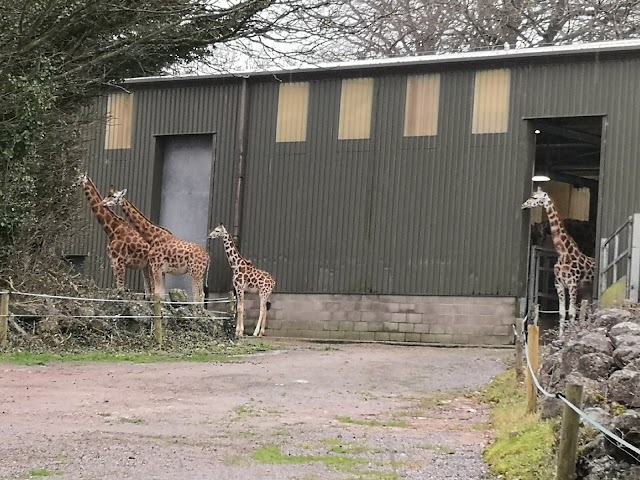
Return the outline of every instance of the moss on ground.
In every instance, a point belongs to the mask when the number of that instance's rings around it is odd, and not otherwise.
[[[10,363],[22,365],[42,365],[59,362],[120,362],[143,363],[176,362],[180,361],[221,363],[240,362],[243,356],[262,351],[273,350],[277,348],[267,344],[240,343],[236,344],[226,343],[221,343],[218,348],[196,351],[165,351],[161,350],[149,351],[111,352],[106,351],[64,352],[59,353],[18,351],[14,352],[0,353],[0,363]]]
[[[495,378],[488,388],[484,399],[491,404],[490,424],[496,439],[484,452],[484,458],[494,474],[505,480],[547,480],[555,477],[554,432],[554,421],[541,421],[539,414],[526,414],[526,399],[523,386],[519,385],[515,377],[515,370],[511,369]]]

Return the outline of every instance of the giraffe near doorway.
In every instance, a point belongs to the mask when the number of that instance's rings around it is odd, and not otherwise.
[[[207,235],[209,239],[222,238],[226,255],[232,271],[232,283],[237,296],[237,312],[236,335],[240,337],[244,335],[244,298],[245,292],[258,293],[260,298],[260,315],[253,336],[263,336],[266,328],[266,319],[267,311],[270,307],[269,299],[275,287],[276,282],[272,275],[255,267],[251,261],[241,256],[233,240],[222,223]]]
[[[582,253],[574,240],[567,232],[552,200],[547,193],[538,188],[527,201],[522,204],[522,209],[529,209],[542,206],[546,211],[550,226],[553,244],[558,254],[558,258],[554,266],[555,284],[559,302],[559,336],[563,337],[566,319],[566,309],[565,290],[569,291],[569,303],[568,314],[570,323],[574,324],[577,307],[578,288],[591,284],[593,280],[595,271],[595,259]]]
[[[210,261],[209,253],[199,244],[192,242],[188,242],[177,237],[168,230],[153,223],[143,214],[125,197],[126,189],[118,191],[112,186],[107,197],[103,201],[103,205],[107,207],[121,206],[123,211],[133,226],[150,245],[149,262],[154,288],[154,294],[162,301],[165,297],[165,290],[164,277],[166,273],[177,275],[188,274],[191,278],[193,301],[199,303],[204,303],[205,289]]]

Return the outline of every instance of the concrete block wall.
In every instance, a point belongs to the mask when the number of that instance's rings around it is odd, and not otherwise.
[[[271,299],[272,306],[268,313],[266,336],[316,339],[415,342],[434,344],[479,345],[507,345],[513,342],[513,324],[516,313],[516,298],[510,297],[399,296],[391,295],[279,294],[274,294]],[[256,295],[248,295],[245,301],[245,335],[252,335],[259,313],[259,302]]]

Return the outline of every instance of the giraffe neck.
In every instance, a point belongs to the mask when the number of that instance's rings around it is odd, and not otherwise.
[[[133,205],[129,200],[125,198],[122,207],[124,212],[136,229],[147,243],[151,244],[160,237],[166,238],[166,235],[173,236],[168,230],[157,225],[152,222]]]
[[[241,265],[246,264],[247,260],[242,257],[239,252],[231,236],[228,232],[225,232],[223,239],[225,251],[230,267],[234,269]]]
[[[567,233],[557,211],[553,203],[550,199],[545,202],[545,208],[549,221],[552,238],[554,247],[560,256],[561,255],[568,253],[568,246],[574,246],[577,251],[577,246],[572,238]]]
[[[91,179],[87,179],[83,186],[85,194],[89,202],[91,208],[99,223],[109,238],[113,236],[116,228],[123,219],[106,207],[102,205],[102,197]]]

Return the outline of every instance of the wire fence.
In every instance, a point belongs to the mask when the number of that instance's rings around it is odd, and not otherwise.
[[[230,330],[229,324],[236,319],[235,296],[231,294],[225,297],[206,298],[203,302],[132,298],[130,293],[123,294],[123,298],[112,298],[59,295],[5,290],[0,293],[0,347],[4,347],[8,344],[9,323],[19,334],[26,335],[25,320],[35,333],[37,320],[53,319],[54,323],[60,321],[68,331],[81,326],[91,326],[91,322],[98,321],[110,325],[112,337],[115,328],[121,330],[115,333],[123,337],[132,332],[122,332],[131,326],[120,322],[125,321],[151,322],[152,333],[158,345],[162,346],[164,339],[164,330],[168,322],[172,322],[173,332],[178,330],[177,321],[184,330],[200,328],[200,333],[217,331],[215,326],[206,326],[214,321],[222,321],[224,325],[223,330]],[[197,321],[197,325],[185,324],[184,320]],[[9,305],[10,299],[14,308],[10,310]],[[34,299],[41,300],[41,303],[32,301]],[[96,308],[96,304],[105,306]],[[74,325],[70,326],[71,321],[75,321]],[[88,310],[81,307],[88,306]]]
[[[529,354],[529,348],[527,336],[523,335],[521,340],[523,344],[528,372],[535,387],[542,395],[548,398],[554,398],[559,400],[572,410],[583,420],[588,423],[603,434],[605,439],[615,446],[640,463],[640,448],[630,443],[602,425],[589,415],[567,399],[561,392],[552,393],[543,388],[539,381],[533,367]],[[518,336],[514,323],[514,333],[518,339]],[[528,317],[528,314],[524,319],[525,324]]]

